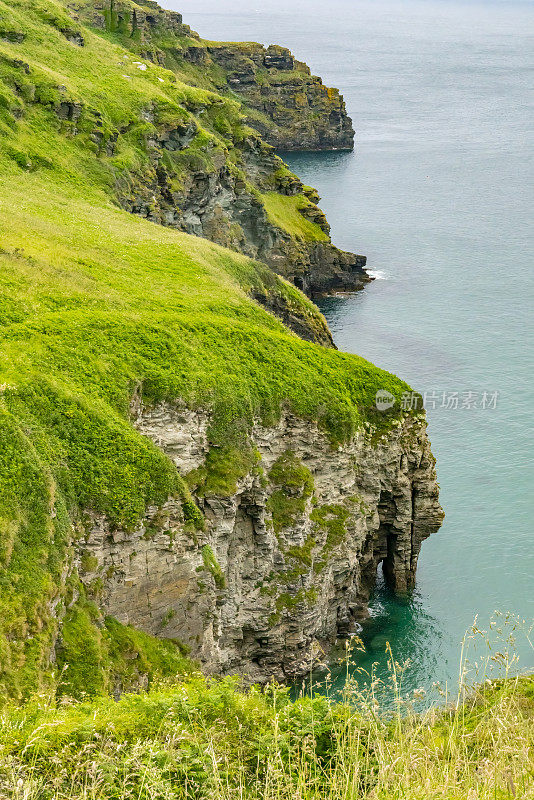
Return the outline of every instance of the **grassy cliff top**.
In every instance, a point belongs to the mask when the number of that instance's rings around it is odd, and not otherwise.
[[[53,170],[26,172],[3,160],[5,182],[0,202],[2,299],[0,305],[2,349],[0,355],[0,408],[15,421],[29,425],[30,439],[44,447],[48,435],[54,438],[53,459],[61,440],[63,467],[84,470],[79,480],[84,504],[93,505],[125,523],[136,500],[104,499],[124,471],[124,490],[139,496],[137,481],[128,489],[140,450],[150,452],[152,447],[132,430],[128,418],[128,403],[136,387],[141,384],[145,403],[175,399],[214,410],[213,442],[219,444],[249,428],[253,419],[275,420],[284,405],[302,416],[317,420],[340,442],[367,420],[375,421],[374,400],[377,389],[385,388],[399,395],[407,385],[363,359],[303,342],[248,297],[247,288],[279,283],[295,304],[310,302],[259,264],[206,241],[154,225],[115,208],[104,196],[86,186],[54,181]],[[108,451],[107,435],[115,444]]]
[[[131,216],[114,205],[110,185],[121,177],[121,163],[144,157],[138,141],[132,136],[130,150],[115,155],[112,163],[91,141],[95,116],[99,128],[143,125],[142,109],[159,103],[173,119],[195,101],[209,107],[219,102],[216,95],[179,84],[168,71],[152,65],[146,71],[128,63],[126,50],[83,28],[84,47],[73,45],[62,32],[69,20],[59,3],[14,1],[10,6],[0,1],[0,20],[5,35],[0,44],[0,156],[2,187],[0,202],[2,299],[0,309],[3,345],[0,357],[1,408],[15,426],[22,425],[31,446],[38,449],[45,465],[54,462],[64,477],[79,474],[80,502],[98,507],[122,521],[151,499],[149,491],[140,499],[136,462],[140,452],[150,452],[149,444],[132,430],[127,417],[129,397],[140,383],[146,403],[169,399],[210,407],[214,413],[214,441],[250,425],[253,418],[275,419],[283,404],[302,415],[318,420],[338,440],[343,440],[367,419],[374,419],[374,397],[378,388],[387,388],[398,395],[406,385],[362,359],[304,343],[247,296],[252,289],[278,293],[312,319],[315,307],[299,292],[258,263],[207,242]],[[75,126],[57,113],[65,102],[83,104],[84,112]],[[293,209],[286,224],[311,224]],[[220,100],[230,119],[236,104]],[[110,488],[122,479],[124,483],[117,497]]]

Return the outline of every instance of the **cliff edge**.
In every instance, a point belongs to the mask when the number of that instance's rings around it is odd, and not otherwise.
[[[168,455],[187,480],[206,525],[193,536],[179,503],[172,501],[150,509],[135,531],[112,530],[104,517],[93,515],[76,547],[79,575],[89,594],[96,579],[101,579],[99,601],[104,614],[157,636],[179,639],[209,672],[239,673],[252,682],[283,681],[301,676],[326,659],[334,642],[353,633],[367,612],[367,604],[380,563],[390,587],[403,594],[413,589],[419,550],[424,539],[439,528],[442,519],[434,467],[423,420],[403,419],[375,443],[364,429],[335,449],[318,425],[285,412],[276,426],[253,425],[250,440],[255,456],[253,467],[231,487],[216,486],[209,472],[209,415],[165,403],[145,410],[140,404],[134,410],[134,425]]]
[[[265,47],[256,42],[217,42],[204,40],[184,22],[181,14],[163,9],[155,2],[134,3],[125,0],[69,0],[68,5],[75,18],[123,37],[128,46],[144,58],[167,67],[191,83],[237,99],[243,103],[247,123],[259,132],[266,142],[279,150],[352,150],[354,146],[354,131],[342,96],[336,88],[325,87],[320,77],[312,75],[309,66],[297,60],[287,48],[274,44]]]
[[[137,111],[137,117],[106,126],[104,113],[99,108],[91,135],[101,158],[108,161],[114,172],[115,195],[123,208],[152,221],[197,235],[257,258],[310,296],[332,292],[359,290],[370,280],[365,270],[366,257],[340,250],[331,242],[329,224],[317,204],[320,198],[315,190],[302,184],[274,150],[352,148],[354,132],[339,91],[328,88],[285,49],[275,45],[266,48],[254,43],[217,43],[204,41],[183,22],[180,14],[163,10],[155,3],[136,4],[126,0],[75,0],[68,5],[73,24],[85,23],[124,47],[122,58],[114,57],[122,82],[143,76],[160,84],[165,100],[156,97]],[[80,96],[63,99],[62,116],[77,135],[89,108]],[[132,146],[141,152],[132,160]],[[81,31],[76,41],[86,43]]]

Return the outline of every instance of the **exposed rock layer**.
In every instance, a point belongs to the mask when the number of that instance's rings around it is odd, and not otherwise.
[[[255,43],[213,44],[207,47],[209,57],[225,70],[229,87],[241,97],[246,107],[259,113],[248,115],[249,124],[257,129],[264,139],[279,150],[310,150],[353,149],[354,133],[351,120],[347,114],[344,101],[338,90],[324,86],[320,77],[311,75],[310,69],[305,63],[297,61],[288,49],[273,44],[267,48]]]
[[[274,428],[255,426],[252,437],[260,462],[227,496],[207,495],[196,498],[207,520],[206,530],[196,533],[184,521],[180,504],[173,501],[149,511],[142,525],[133,534],[110,530],[104,518],[96,517],[79,549],[91,555],[92,572],[82,577],[88,585],[98,576],[104,579],[102,600],[106,613],[158,636],[175,637],[188,644],[207,670],[224,673],[238,671],[254,682],[300,675],[337,640],[353,631],[356,621],[364,617],[379,562],[393,588],[400,593],[413,588],[421,542],[440,527],[442,517],[432,456],[422,418],[408,417],[375,444],[363,430],[349,444],[333,450],[325,435],[313,424],[286,414]],[[137,427],[169,455],[183,475],[203,465],[208,449],[208,415],[164,405],[138,413]]]
[[[206,147],[210,162],[209,168],[190,170],[177,188],[173,184],[173,176],[168,157],[169,150],[184,150],[196,132],[186,127],[185,130],[165,130],[147,140],[152,167],[142,178],[122,189],[119,184],[119,195],[122,206],[131,212],[167,226],[175,227],[188,233],[200,236],[260,260],[311,296],[334,291],[354,291],[363,287],[370,279],[365,269],[366,257],[335,248],[326,234],[322,240],[307,240],[294,236],[270,220],[265,206],[255,187],[268,191],[274,186],[283,197],[295,197],[303,192],[304,186],[295,178],[289,186],[286,173],[280,186],[277,176],[281,163],[270,146],[265,145],[258,137],[251,136],[239,144],[241,163],[245,176],[254,176],[255,188],[229,167],[225,157],[213,148]],[[328,234],[329,225],[317,206],[310,203],[300,211]]]

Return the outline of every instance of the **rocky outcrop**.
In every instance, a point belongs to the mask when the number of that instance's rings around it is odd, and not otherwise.
[[[254,466],[228,494],[203,491],[198,479],[208,454],[209,415],[165,404],[149,409],[138,407],[136,423],[139,430],[167,453],[183,475],[187,473],[206,522],[204,530],[198,530],[185,520],[181,503],[171,500],[159,508],[150,508],[142,524],[132,533],[111,529],[104,518],[94,515],[84,538],[78,544],[78,568],[87,587],[99,581],[101,605],[106,613],[155,635],[182,640],[208,671],[223,673],[238,671],[253,682],[297,677],[323,656],[338,638],[348,635],[366,614],[368,600],[380,562],[391,586],[400,593],[413,588],[421,542],[440,527],[443,514],[439,505],[434,464],[422,417],[406,417],[377,441],[363,428],[348,444],[333,449],[325,434],[314,424],[286,413],[273,428],[255,424],[250,441],[256,454]],[[90,571],[83,572],[83,563],[91,565]]]
[[[200,236],[264,262],[277,273],[292,282],[309,296],[336,291],[354,291],[363,287],[370,279],[365,269],[366,257],[339,250],[329,239],[329,227],[323,213],[305,193],[302,183],[286,169],[271,147],[252,134],[237,144],[240,169],[229,163],[226,154],[212,141],[204,145],[202,161],[182,174],[179,183],[173,171],[173,159],[183,153],[185,157],[197,134],[196,122],[192,119],[176,127],[160,130],[146,140],[151,159],[151,169],[136,181],[117,186],[121,205],[127,210],[158,223]],[[318,228],[309,240],[284,229],[270,219],[262,193],[274,189],[284,197],[305,196],[305,202],[299,213]],[[145,114],[148,121],[155,122],[153,112],[149,109]]]
[[[243,102],[248,124],[259,132],[266,142],[281,150],[351,150],[354,145],[354,131],[342,96],[337,89],[324,86],[320,77],[312,75],[309,67],[296,59],[287,48],[276,45],[266,47],[256,42],[207,42],[183,22],[181,14],[163,9],[151,0],[135,4],[127,0],[95,0],[94,4],[81,3],[77,0],[70,0],[69,6],[75,17],[90,22],[91,26],[104,28],[127,37],[129,47],[136,49],[140,56],[183,73],[190,68],[202,70],[200,85],[208,83],[215,91],[236,96]]]
[[[266,48],[256,43],[226,43],[207,46],[207,51],[211,59],[225,71],[229,88],[238,95],[247,108],[258,113],[249,113],[248,123],[257,130],[265,140],[279,150],[351,150],[354,144],[354,132],[351,119],[347,115],[344,101],[338,90],[324,86],[320,77],[312,76],[310,69],[305,63],[297,61],[287,48],[271,45]],[[184,57],[190,58],[191,50],[187,50]]]
[[[332,335],[324,318],[317,307],[309,310],[303,307],[302,303],[292,303],[289,298],[271,290],[270,291],[254,289],[249,293],[252,298],[279,319],[291,330],[304,340],[316,343],[329,348],[337,349],[334,343]]]
[[[121,205],[129,211],[158,223],[200,236],[264,262],[278,274],[292,282],[306,294],[312,296],[339,291],[357,291],[371,280],[365,269],[366,257],[341,250],[329,241],[307,241],[298,239],[271,222],[262,201],[224,164],[213,172],[198,171],[190,173],[183,187],[173,191],[169,174],[156,166],[151,181],[128,186],[128,193],[120,195]]]
[[[166,12],[154,2],[135,4],[125,0],[106,0],[89,3],[73,0],[68,4],[75,21],[86,21],[118,36],[124,46],[148,63],[131,62],[149,75],[150,62],[173,70],[181,81],[212,91],[192,91],[183,82],[178,104],[172,87],[173,102],[154,103],[141,111],[140,119],[106,131],[97,119],[89,136],[100,157],[111,157],[116,196],[123,208],[151,220],[205,238],[259,260],[311,296],[323,293],[360,290],[370,279],[365,270],[366,257],[338,250],[331,242],[328,222],[318,206],[319,195],[300,181],[275,153],[275,148],[289,150],[352,149],[354,132],[339,91],[328,88],[285,48],[251,43],[217,43],[204,41],[186,25],[178,12]],[[100,113],[66,97],[60,97],[54,108],[60,119],[71,124],[66,134],[78,135],[80,116],[88,118]],[[120,159],[124,141],[128,153],[137,128],[137,141],[147,150],[137,161],[135,172],[115,165],[133,163],[128,155]],[[170,80],[167,73],[156,77],[164,86]],[[276,195],[296,200],[282,204]],[[292,326],[300,334],[301,324]],[[123,64],[131,63],[126,55]]]
[[[168,35],[178,37],[189,36],[198,37],[188,26],[183,24],[182,15],[174,11],[165,10],[152,0],[145,0],[140,3],[133,3],[126,0],[95,0],[91,4],[84,0],[68,0],[67,5],[74,17],[101,29],[107,28],[112,32],[122,33],[134,38],[142,44],[149,44],[155,32],[164,29]]]

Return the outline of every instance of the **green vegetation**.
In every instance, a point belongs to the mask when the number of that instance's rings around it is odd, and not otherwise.
[[[235,493],[238,480],[252,471],[258,462],[258,454],[243,441],[240,447],[233,443],[226,445],[212,447],[208,453],[204,464],[187,475],[187,482],[191,489],[199,496],[206,494],[216,494],[228,496]],[[230,421],[227,432],[239,442],[238,423],[233,426]],[[212,433],[216,438],[216,433],[212,429]]]
[[[319,557],[314,564],[314,572],[321,572],[328,563],[328,557],[332,550],[343,542],[346,535],[346,525],[352,513],[344,506],[335,504],[326,504],[312,510],[310,517],[314,525],[314,533],[318,539],[320,534],[327,534]]]
[[[186,649],[177,641],[156,638],[133,628],[122,624],[110,617],[103,619],[96,605],[84,599],[75,603],[68,611],[62,627],[60,643],[58,649],[58,694],[81,698],[99,695],[106,696],[134,690],[140,685],[150,686],[156,678],[171,678],[191,672],[194,665],[185,657]]]
[[[262,200],[270,220],[276,225],[295,237],[304,241],[329,241],[329,236],[315,223],[305,217],[300,211],[309,208],[314,208],[304,195],[285,196],[272,191],[262,194]]]
[[[202,556],[205,569],[211,574],[218,589],[223,590],[226,586],[226,580],[223,572],[210,545],[205,545],[202,549]]]
[[[314,509],[311,513],[311,519],[319,530],[327,531],[327,538],[324,548],[327,552],[342,542],[346,534],[346,523],[350,516],[349,510],[343,506],[332,504],[327,504]]]
[[[304,697],[292,702],[287,689],[277,688],[240,690],[235,680],[209,681],[195,674],[177,686],[158,686],[146,694],[126,695],[116,702],[99,698],[90,702],[54,704],[41,697],[21,709],[5,708],[0,721],[0,791],[14,800],[110,800],[204,800],[357,800],[509,800],[534,798],[534,681],[530,678],[511,679],[483,686],[446,710],[433,708],[419,716],[410,711],[390,718],[379,715],[372,696],[356,693],[335,704],[324,696]]]
[[[312,536],[308,536],[303,545],[299,546],[295,545],[288,548],[285,552],[285,557],[292,559],[302,566],[310,567],[312,563],[312,557],[313,551],[316,545],[316,539]]]
[[[292,525],[299,516],[305,512],[306,503],[312,495],[314,486],[312,474],[300,461],[293,451],[288,450],[275,461],[269,473],[269,480],[276,488],[272,492],[267,502],[267,507],[272,515],[273,526],[275,534]]]
[[[274,462],[269,472],[269,478],[272,483],[277,486],[281,486],[291,489],[301,489],[304,497],[310,497],[314,489],[313,478],[309,469],[304,466],[294,451],[289,449]]]
[[[295,593],[283,592],[278,595],[275,601],[275,611],[269,616],[269,625],[273,626],[279,622],[284,611],[293,610],[303,603],[308,605],[312,605],[316,601],[318,596],[317,591],[314,587],[307,589],[301,589]]]

